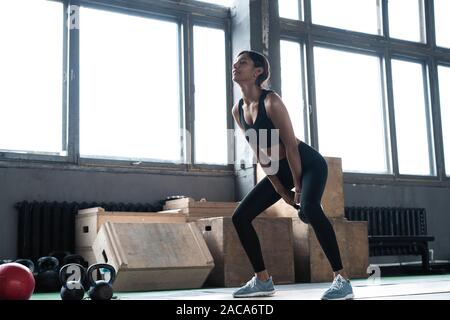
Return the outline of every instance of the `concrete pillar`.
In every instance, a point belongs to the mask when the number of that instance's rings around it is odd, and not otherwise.
[[[262,53],[268,58],[271,68],[271,76],[269,84],[270,88],[279,93],[281,88],[280,49],[279,40],[280,30],[278,12],[278,0],[236,0],[231,10],[232,22],[232,56],[233,60],[240,51],[245,50],[254,50]],[[235,153],[236,157],[235,166],[236,173],[235,194],[237,202],[243,198],[253,187],[256,183],[256,167],[252,162],[251,150],[247,145],[246,139],[238,136],[235,145]],[[241,97],[241,93],[238,85],[233,85],[233,102],[236,103]]]

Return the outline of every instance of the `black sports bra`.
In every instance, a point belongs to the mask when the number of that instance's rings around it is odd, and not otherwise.
[[[238,107],[239,113],[239,118],[241,123],[244,127],[246,134],[246,138],[248,142],[253,134],[248,131],[252,129],[256,131],[255,132],[257,140],[257,147],[261,146],[260,145],[260,134],[262,139],[267,131],[267,143],[263,147],[264,149],[271,148],[271,130],[276,129],[272,121],[267,115],[265,107],[264,101],[267,95],[273,91],[263,89],[259,99],[258,106],[258,113],[253,125],[249,125],[245,120],[243,108],[242,107],[243,103],[243,99],[240,99]],[[267,129],[264,131],[259,131],[262,129]],[[280,141],[278,138],[278,144]]]

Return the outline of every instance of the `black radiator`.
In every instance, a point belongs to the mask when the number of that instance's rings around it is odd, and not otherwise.
[[[424,268],[428,268],[428,241],[435,241],[433,236],[428,235],[427,228],[426,210],[423,208],[381,207],[345,207],[345,216],[348,220],[359,221],[368,221],[369,252],[369,256],[397,255],[421,255],[423,260]]]
[[[95,207],[101,207],[108,211],[148,212],[161,211],[163,206],[164,201],[159,201],[152,204],[111,203],[81,202],[83,203],[71,202],[31,202],[23,201],[16,204],[15,207],[18,212],[18,258],[30,259],[35,262],[40,257],[48,255],[51,251],[68,251],[73,253],[75,249],[75,237],[74,233],[75,225],[75,215],[79,212],[77,210]]]

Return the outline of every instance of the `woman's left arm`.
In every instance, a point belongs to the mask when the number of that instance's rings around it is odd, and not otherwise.
[[[267,95],[265,102],[267,114],[272,121],[276,129],[279,129],[280,138],[286,149],[286,155],[292,174],[296,193],[294,202],[299,203],[299,194],[301,190],[301,182],[302,170],[301,159],[299,154],[297,141],[289,115],[289,114],[281,98],[276,93],[271,93]]]

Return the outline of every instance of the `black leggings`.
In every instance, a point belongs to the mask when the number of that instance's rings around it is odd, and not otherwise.
[[[314,148],[302,142],[298,145],[302,166],[301,211],[305,215],[312,227],[320,244],[334,272],[342,269],[342,263],[335,233],[331,224],[321,208],[321,200],[327,180],[328,168],[326,161]],[[259,272],[265,270],[264,262],[258,237],[251,223],[260,213],[278,201],[281,197],[275,190],[268,177],[265,177],[246,195],[234,212],[232,219],[242,245],[250,260],[255,272]],[[276,175],[287,190],[291,190],[294,186],[292,174],[286,158],[279,161],[279,169]]]

